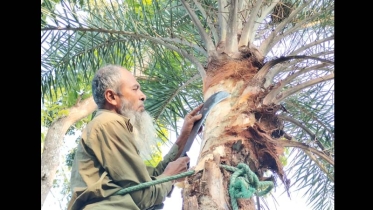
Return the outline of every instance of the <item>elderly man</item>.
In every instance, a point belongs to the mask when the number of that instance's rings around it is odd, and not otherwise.
[[[174,182],[170,181],[151,186],[147,188],[122,195],[114,195],[118,190],[146,182],[178,174],[187,171],[188,157],[179,157],[183,149],[195,121],[201,119],[202,115],[198,113],[203,105],[198,106],[185,117],[181,133],[169,152],[155,168],[146,166],[144,162],[151,150],[150,146],[154,145],[156,134],[154,125],[151,116],[144,110],[144,102],[146,98],[134,76],[123,67],[115,65],[107,65],[98,70],[92,82],[92,91],[93,97],[98,107],[98,110],[93,120],[89,122],[83,132],[76,152],[71,174],[71,183],[72,197],[68,206],[68,210],[136,210],[153,209],[164,201],[167,195],[172,191]]]

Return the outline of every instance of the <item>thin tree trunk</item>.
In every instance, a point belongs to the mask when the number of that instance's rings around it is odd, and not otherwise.
[[[92,113],[97,107],[94,101],[92,95],[91,97],[79,102],[79,103],[69,109],[69,113],[68,116],[60,118],[53,122],[49,128],[46,136],[45,141],[44,147],[41,159],[41,206],[43,206],[45,200],[53,184],[57,169],[60,163],[60,157],[61,149],[64,143],[64,137],[67,131],[73,124],[87,116]]]

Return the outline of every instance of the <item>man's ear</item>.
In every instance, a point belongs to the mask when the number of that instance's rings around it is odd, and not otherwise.
[[[117,98],[118,97],[113,90],[109,89],[107,91],[106,89],[104,96],[105,94],[105,98],[107,102],[108,103],[114,106],[117,106],[118,103]]]

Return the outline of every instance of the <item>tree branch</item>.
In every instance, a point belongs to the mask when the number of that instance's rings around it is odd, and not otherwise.
[[[283,140],[279,139],[275,140],[270,139],[272,142],[280,146],[287,147],[294,147],[302,149],[304,151],[308,151],[317,155],[324,160],[333,166],[334,166],[334,160],[329,157],[322,152],[319,151],[311,147],[306,144],[292,140]]]
[[[307,2],[306,2],[302,5],[301,5],[290,13],[289,17],[282,21],[281,22],[275,29],[262,43],[259,48],[260,52],[262,52],[264,56],[265,55],[267,54],[270,48],[269,47],[269,46],[273,41],[281,30],[283,30],[285,27],[292,19],[294,17],[302,10],[312,2],[313,1],[309,1]]]
[[[207,57],[207,53],[206,50],[195,44],[189,42],[185,40],[178,38],[159,38],[162,40],[166,42],[170,42],[174,43],[181,44],[191,47],[194,49],[195,49],[200,52]]]
[[[225,49],[224,51],[230,56],[236,52],[238,51],[237,43],[238,45],[237,36],[237,20],[238,4],[237,0],[231,0],[230,2],[228,22],[227,40],[226,38],[225,43],[226,41]]]
[[[295,59],[310,59],[315,60],[326,63],[334,64],[334,62],[324,59],[311,56],[302,55],[300,56],[285,56],[287,57],[281,56],[281,57],[270,61],[265,64],[258,72],[254,77],[253,79],[255,79],[260,82],[261,85],[265,82],[264,79],[271,68],[277,64],[288,60]]]
[[[333,136],[333,140],[334,139],[334,135],[332,131],[323,123],[317,119],[317,118],[313,116],[313,114],[303,108],[302,107],[295,104],[290,101],[285,102],[291,106],[296,107],[296,108],[301,110],[303,112],[309,115],[310,115],[311,118],[317,122]]]
[[[331,36],[323,39],[317,40],[301,47],[295,50],[290,54],[288,55],[293,56],[291,55],[296,55],[301,52],[312,47],[325,42],[332,40],[334,40],[334,34]]]
[[[225,42],[227,34],[227,24],[228,16],[227,18],[228,12],[228,11],[226,7],[227,5],[227,0],[218,0],[218,18],[220,29],[220,39],[218,43],[223,42]]]
[[[267,94],[263,100],[263,103],[266,104],[270,101],[274,100],[274,99],[277,95],[282,89],[284,87],[297,77],[300,75],[308,72],[315,69],[319,69],[326,66],[330,65],[331,64],[323,63],[318,65],[317,65],[306,68],[304,68],[300,70],[295,73],[291,74],[285,78],[285,79],[278,83],[280,85],[275,88],[274,88]]]
[[[307,17],[300,21],[295,25],[289,29],[284,32],[284,33],[279,36],[273,37],[273,39],[269,45],[268,43],[267,49],[270,49],[277,43],[281,40],[283,40],[285,37],[294,32],[297,32],[299,28],[303,27],[306,23],[310,22],[310,20],[312,20],[322,15],[321,13],[316,13],[316,15]]]
[[[205,70],[201,63],[193,56],[186,52],[186,51],[175,46],[167,43],[162,40],[161,38],[157,38],[141,34],[134,33],[132,32],[122,31],[110,30],[99,28],[95,29],[91,28],[70,28],[55,27],[51,28],[44,28],[40,30],[52,30],[79,31],[83,31],[98,32],[102,33],[115,34],[124,35],[136,38],[140,38],[139,37],[164,46],[175,51],[184,56],[195,65],[201,75],[202,78],[205,78],[206,74]]]
[[[256,33],[259,26],[266,17],[267,19],[267,17],[277,4],[277,3],[281,2],[279,0],[275,0],[266,8],[262,8],[261,16],[255,21],[254,22],[253,28],[252,28],[250,33],[249,34],[248,38],[248,42],[252,43],[252,40],[255,40],[255,31]]]
[[[278,96],[274,99],[269,102],[266,103],[267,106],[270,103],[278,104],[283,100],[289,96],[303,89],[316,84],[319,83],[324,82],[328,80],[330,80],[334,78],[334,73],[331,73],[331,74],[314,79],[303,83],[299,85],[293,87],[281,93],[280,96]]]
[[[287,70],[286,68],[287,68],[296,64],[300,62],[298,61],[294,60],[296,61],[291,61],[286,63],[286,64],[277,65],[269,71],[268,72],[265,76],[265,81],[263,85],[264,88],[266,88],[273,82],[273,78],[281,71],[282,72],[291,71],[295,71],[292,68]],[[334,54],[334,51],[324,51],[326,52],[322,52],[315,54],[310,55],[309,57],[319,57],[324,56],[330,54]],[[331,62],[333,61],[328,61]]]
[[[305,126],[304,127],[303,123],[289,116],[284,115],[280,114],[282,115],[278,115],[279,118],[286,121],[290,122],[299,127],[303,129],[306,133],[310,135],[310,139],[314,141],[316,141],[316,143],[320,148],[323,152],[325,152],[329,157],[330,153],[327,151],[325,151],[325,147],[321,144],[321,142],[317,140],[316,135],[309,129]]]
[[[92,96],[82,101],[77,105],[70,108],[68,116],[63,117],[53,122],[49,128],[45,138],[44,148],[41,159],[41,205],[43,205],[46,198],[50,189],[51,189],[60,160],[59,159],[64,137],[68,129],[71,125],[87,116],[93,112],[97,107],[94,101]]]
[[[334,182],[334,177],[332,177],[330,172],[328,172],[320,161],[318,161],[316,157],[312,154],[313,153],[306,150],[301,150],[306,153],[306,155],[310,157],[311,160],[315,162],[318,167],[327,175],[330,180]]]
[[[217,55],[215,47],[211,39],[207,34],[202,26],[202,25],[197,16],[192,10],[189,5],[185,0],[181,0],[181,1],[188,13],[191,19],[197,28],[201,37],[202,41],[202,43],[205,43],[208,55],[210,56],[208,57],[216,57]],[[203,76],[202,78],[204,78]]]
[[[253,80],[257,80],[259,83],[259,85],[261,85],[265,82],[264,79],[266,75],[272,67],[279,63],[289,60],[293,59],[293,57],[288,57],[280,56],[282,57],[269,61],[263,65],[263,66],[253,78]]]
[[[249,19],[247,21],[244,25],[243,29],[242,30],[241,37],[238,45],[239,47],[244,46],[249,46],[249,35],[253,34],[252,33],[252,30],[254,30],[254,27],[255,21],[257,18],[258,13],[260,8],[263,1],[264,0],[258,0],[254,6],[255,7],[251,10]]]
[[[201,5],[197,0],[193,0],[193,1],[202,14],[203,17],[205,18],[208,25],[211,31],[214,38],[215,43],[215,47],[216,46],[219,40],[218,39],[218,35],[216,29],[213,24],[209,21],[208,22],[208,17],[205,11]]]
[[[248,2],[243,0],[238,0],[237,6],[238,10],[237,17],[238,18],[237,23],[237,30],[239,35],[241,35],[243,26],[243,23],[246,22],[246,18],[248,15],[243,15],[243,13],[246,14],[250,13],[249,12],[249,11],[246,7]],[[242,17],[242,21],[240,17],[240,15]]]
[[[303,129],[304,131],[310,135],[310,139],[314,140],[316,137],[316,135],[309,129],[305,126],[299,121],[289,116],[281,114],[282,115],[278,115],[279,118],[283,120],[288,121]]]

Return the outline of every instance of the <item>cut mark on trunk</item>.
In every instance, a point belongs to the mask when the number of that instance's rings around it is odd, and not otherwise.
[[[204,172],[201,180],[206,183],[204,191],[203,190],[202,194],[210,195],[208,197],[204,196],[203,195],[203,200],[201,199],[201,203],[203,202],[207,202],[214,205],[215,208],[211,208],[214,209],[224,209],[225,205],[224,198],[226,191],[222,189],[224,189],[223,181],[224,177],[222,175],[221,170],[218,164],[217,165],[214,161],[208,160],[210,161],[206,161],[205,166]],[[209,198],[209,200],[205,200],[205,199]],[[202,205],[205,206],[207,205]]]
[[[224,146],[221,145],[214,148],[213,151],[208,154],[204,155],[202,159],[198,161],[197,165],[196,165],[194,170],[197,171],[203,170],[205,167],[205,162],[209,160],[213,160],[215,155],[216,156],[219,155],[221,157],[225,157],[226,155],[225,151],[224,150]]]
[[[183,202],[183,209],[199,209],[198,204],[197,197],[195,196],[188,196],[185,202]]]

